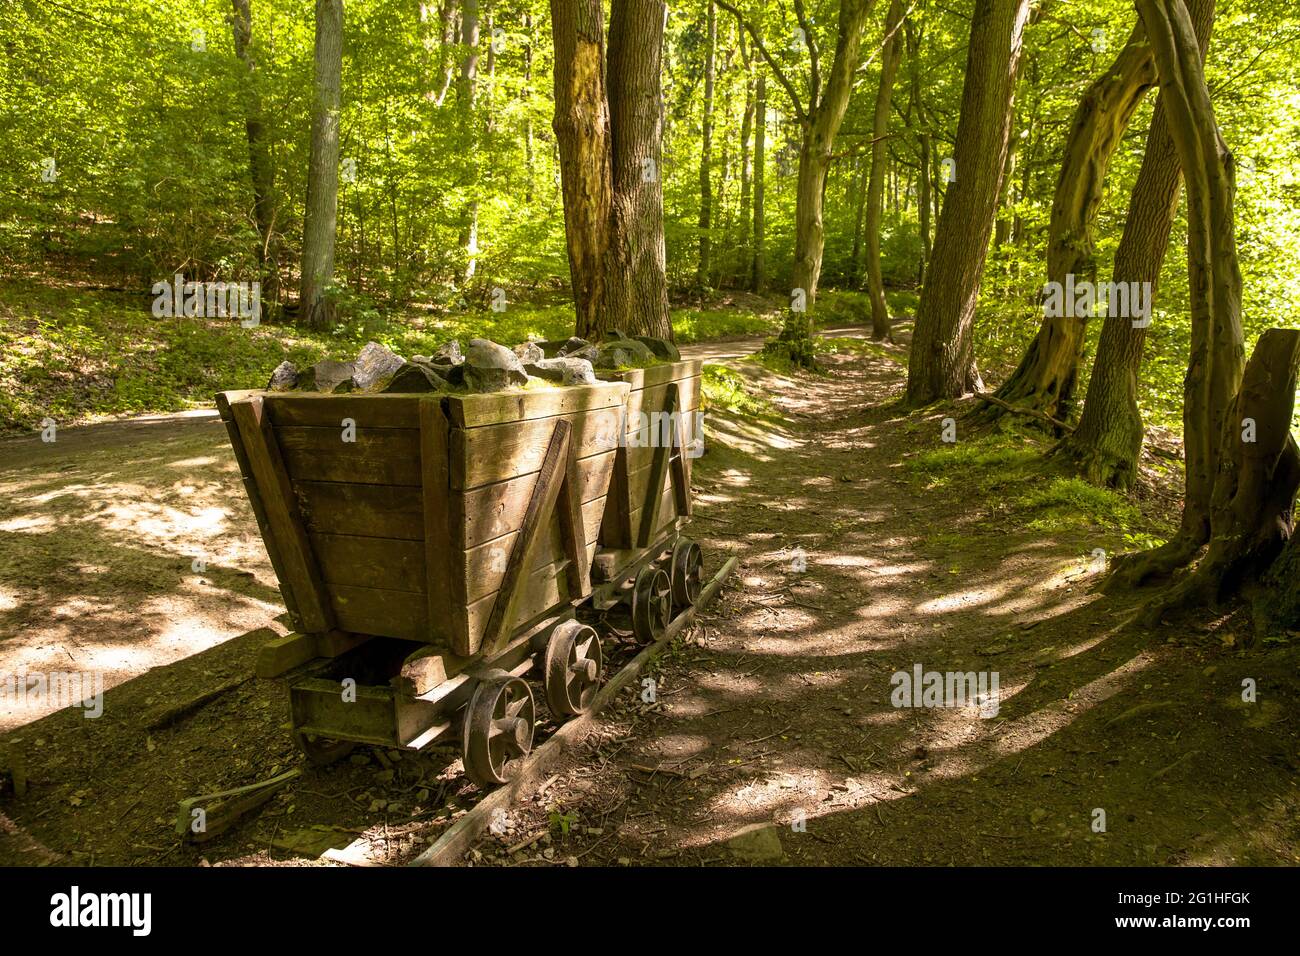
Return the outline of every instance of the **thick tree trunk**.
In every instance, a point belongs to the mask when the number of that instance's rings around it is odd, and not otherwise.
[[[1206,553],[1194,570],[1144,612],[1144,622],[1154,627],[1166,611],[1216,602],[1245,580],[1257,577],[1277,558],[1294,531],[1292,510],[1300,483],[1300,451],[1290,433],[1300,358],[1300,330],[1275,328],[1264,331],[1244,371],[1241,386],[1224,417],[1218,443],[1220,449],[1208,517],[1212,532]]]
[[[1112,586],[1140,584],[1151,577],[1167,574],[1189,562],[1211,537],[1211,498],[1221,462],[1226,421],[1241,386],[1244,349],[1241,322],[1241,276],[1236,253],[1233,207],[1235,189],[1233,160],[1219,134],[1206,85],[1197,38],[1183,0],[1138,0],[1138,7],[1154,50],[1169,126],[1187,183],[1189,289],[1192,329],[1188,371],[1184,383],[1185,494],[1182,520],[1176,537],[1158,549],[1127,556],[1117,563]]]
[[[333,308],[323,294],[333,278],[337,214],[343,20],[343,0],[317,0],[315,10],[315,52],[310,151],[303,241],[299,317],[311,328],[324,329],[334,322]]]
[[[764,251],[765,237],[765,181],[767,106],[765,77],[760,69],[756,84],[755,102],[756,118],[753,173],[753,246],[750,273],[750,286],[753,292],[760,292],[766,283]]]
[[[876,340],[892,340],[889,314],[884,292],[880,256],[880,236],[883,207],[883,190],[887,144],[885,138],[888,128],[894,80],[902,56],[903,36],[901,26],[904,10],[901,0],[891,0],[886,19],[884,45],[881,58],[881,72],[874,111],[869,185],[867,190],[865,223],[867,267],[866,275],[872,315],[872,338]]]
[[[1057,451],[1072,461],[1081,475],[1094,484],[1128,490],[1134,486],[1143,439],[1143,426],[1137,400],[1138,380],[1147,325],[1135,325],[1128,316],[1108,316],[1104,320],[1083,409],[1076,431],[1064,438]],[[1113,283],[1149,284],[1153,308],[1161,271],[1178,207],[1182,172],[1160,96],[1154,110],[1143,159],[1130,198],[1127,217],[1114,262]],[[1190,0],[1189,11],[1204,61],[1214,18],[1215,0]]]
[[[661,172],[663,108],[660,85],[665,4],[660,0],[612,0],[608,57],[608,88],[611,136],[613,213],[606,281],[609,321],[629,334],[646,334],[664,338],[672,338],[667,299]]]
[[[577,319],[575,327],[577,336],[600,340],[606,329],[606,264],[609,250],[612,203],[612,179],[609,118],[605,84],[603,13],[600,0],[550,0],[554,36],[555,130],[559,153],[566,228],[566,240]]]
[[[261,100],[256,84],[256,61],[252,51],[252,23],[250,0],[232,0],[233,14],[231,22],[235,52],[247,71],[246,136],[248,142],[253,201],[253,216],[259,239],[257,254],[259,280],[261,284],[261,295],[264,305],[274,307],[279,301],[278,243],[275,231],[276,207],[274,188],[275,172],[263,126]]]
[[[717,37],[716,26],[716,6],[710,1],[707,5],[706,44],[704,84],[704,94],[699,172],[700,205],[699,212],[699,256],[697,272],[697,282],[702,288],[710,286],[711,262],[712,194],[711,181],[713,109]]]
[[[1077,281],[1095,282],[1095,221],[1103,196],[1106,173],[1110,160],[1143,96],[1157,79],[1151,49],[1140,22],[1110,68],[1089,87],[1076,110],[1056,187],[1049,224],[1047,258],[1047,281],[1064,288],[1070,275]],[[1060,316],[1047,314],[1019,366],[995,394],[1004,401],[1029,408],[1061,420],[1069,418],[1085,339],[1087,316],[1075,316],[1070,306]],[[1005,413],[1001,406],[989,404],[983,416],[993,418]]]
[[[975,365],[971,330],[994,217],[1011,123],[1014,88],[1029,9],[1028,0],[977,0],[974,8],[955,152],[955,181],[949,185],[938,224],[930,267],[919,305],[909,360],[907,402],[915,406],[967,394],[981,386]]]

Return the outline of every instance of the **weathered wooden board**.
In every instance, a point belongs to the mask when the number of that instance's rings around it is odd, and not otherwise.
[[[654,387],[634,391],[629,394],[627,405],[627,433],[632,433],[640,427],[640,415],[643,413],[649,416],[664,409],[668,386],[675,383],[665,383]],[[684,410],[683,415],[698,409],[700,397],[701,378],[697,375],[676,381],[679,393],[679,408]]]
[[[450,396],[447,401],[448,416],[455,427],[471,428],[578,413],[596,409],[623,406],[626,390],[619,382],[602,382],[594,386],[553,387],[465,396]]]
[[[464,490],[537,472],[541,468],[557,419],[556,417],[466,429],[453,428],[450,438],[451,481],[453,490]],[[575,458],[579,460],[611,450],[617,446],[624,409],[620,406],[599,409],[567,416],[572,425],[572,440]]]
[[[325,580],[329,583],[406,591],[424,594],[426,590],[426,562],[424,542],[418,541],[372,537],[325,534],[312,534],[310,538]]]
[[[305,629],[312,632],[324,631],[333,626],[334,622],[325,594],[324,584],[296,505],[289,476],[273,429],[266,414],[264,402],[259,396],[232,403],[230,409],[254,479],[261,495],[268,523],[267,528],[282,562],[285,576],[280,582],[291,590]]]
[[[513,549],[519,533],[514,532],[464,552],[464,571],[452,583],[452,594],[458,602],[468,604],[498,590],[505,572],[505,563]],[[559,525],[551,523],[537,543],[532,567],[539,568],[558,562],[566,557],[562,544]],[[584,505],[584,524],[586,544],[595,545],[604,504],[602,497]],[[587,515],[595,515],[591,520],[585,520]]]
[[[606,380],[626,382],[634,390],[660,385],[683,378],[701,375],[702,360],[684,360],[679,362],[653,366],[642,369],[630,369],[618,372],[598,372],[598,377]]]
[[[469,549],[517,529],[538,477],[536,472],[514,479],[479,487],[452,498],[451,522],[456,547]],[[606,494],[616,455],[612,451],[578,460],[577,467],[580,488],[579,497],[586,505]],[[599,519],[599,513],[592,519],[593,512],[584,509],[584,516],[591,520]]]
[[[424,516],[420,492],[411,486],[342,483],[336,482],[294,481],[294,489],[309,531],[326,534],[359,535],[393,539],[422,540]]]
[[[454,645],[464,645],[464,619],[446,585],[455,567],[450,526],[450,487],[448,449],[449,425],[441,403],[430,397],[420,403],[420,450],[424,528],[423,555],[424,585],[428,608],[429,639],[449,638]]]
[[[422,593],[332,584],[329,588],[332,604],[339,627],[349,631],[421,642],[429,642],[429,627],[426,596]]]
[[[323,427],[341,430],[344,419],[353,419],[359,430],[377,428],[399,428],[414,429],[419,427],[419,408],[420,396],[401,394],[343,394],[339,395],[304,393],[295,394],[267,393],[271,422],[277,427],[296,426]]]
[[[526,580],[516,605],[515,616],[516,626],[520,626],[545,612],[556,608],[569,600],[569,595],[564,561],[545,566],[533,572]],[[496,600],[500,591],[472,603],[468,609],[468,630],[471,645],[476,646],[483,638]],[[594,557],[596,545],[592,544],[587,547],[588,564]]]
[[[343,429],[335,427],[287,426],[274,430],[290,475],[294,480],[303,480],[415,486],[421,483],[420,472],[419,431],[411,429],[357,427],[353,442],[343,442]]]

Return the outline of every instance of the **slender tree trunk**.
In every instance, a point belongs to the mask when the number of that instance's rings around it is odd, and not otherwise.
[[[863,229],[870,183],[871,162],[869,155],[865,160],[861,159],[856,160],[857,165],[861,167],[860,172],[855,173],[857,198],[851,265],[850,279],[857,285],[862,282],[865,271],[865,265],[862,260],[863,240]]]
[[[1094,484],[1130,490],[1136,482],[1138,461],[1143,441],[1143,427],[1137,399],[1146,325],[1136,325],[1128,316],[1105,317],[1081,416],[1076,430],[1062,441],[1058,452],[1073,461],[1082,476]],[[1167,123],[1163,93],[1156,101],[1142,162],[1130,198],[1125,226],[1115,255],[1112,282],[1150,287],[1152,309],[1179,202],[1182,169]],[[1213,23],[1215,0],[1191,0],[1189,10],[1204,60]]]
[[[750,274],[750,288],[756,293],[762,290],[766,282],[764,249],[765,239],[765,184],[767,105],[765,77],[761,68],[756,83],[755,103],[756,119],[753,171],[753,247]]]
[[[880,237],[883,201],[882,194],[887,145],[885,138],[888,128],[894,80],[903,52],[903,32],[901,27],[904,10],[901,0],[891,0],[886,19],[886,36],[881,58],[881,72],[873,119],[871,159],[865,225],[867,266],[866,275],[872,315],[872,338],[876,340],[892,340],[889,314],[884,292],[880,255]]]
[[[534,199],[534,135],[531,104],[532,98],[532,76],[534,33],[534,25],[531,13],[525,13],[523,20],[527,36],[527,41],[524,48],[524,70],[522,95],[524,100],[525,128],[524,144],[525,150],[525,162],[527,171],[525,199],[530,205]]]
[[[606,329],[606,264],[609,246],[612,204],[612,179],[609,116],[605,85],[604,35],[603,14],[600,0],[550,0],[554,43],[554,127],[559,153],[566,228],[566,240],[577,319],[575,329],[578,337],[601,339]]]
[[[919,305],[909,360],[907,401],[914,406],[945,398],[959,397],[981,386],[975,364],[971,332],[981,276],[988,249],[1011,124],[1013,94],[1029,7],[1028,0],[975,0],[954,159],[956,180],[949,185],[939,220],[929,271]]]
[[[343,23],[343,0],[317,0],[315,10],[315,59],[310,151],[304,228],[299,316],[310,328],[325,329],[334,322],[333,309],[324,292],[333,279],[337,214]]]
[[[278,243],[275,231],[276,212],[275,171],[263,126],[261,100],[256,83],[257,64],[252,51],[252,24],[250,0],[232,0],[233,7],[232,28],[235,52],[244,65],[247,75],[246,127],[253,198],[253,216],[259,239],[257,254],[258,272],[263,303],[274,307],[279,301]]]
[[[1138,0],[1138,8],[1151,40],[1165,98],[1166,117],[1186,180],[1191,341],[1188,370],[1184,382],[1184,432],[1185,488],[1182,522],[1174,539],[1154,551],[1141,552],[1118,562],[1113,580],[1118,584],[1139,584],[1152,577],[1168,573],[1188,563],[1211,537],[1212,494],[1223,454],[1233,454],[1225,445],[1243,426],[1228,420],[1242,382],[1244,350],[1241,322],[1241,276],[1236,253],[1233,205],[1235,191],[1233,159],[1218,131],[1205,80],[1197,38],[1183,0]]]
[[[1154,84],[1156,75],[1150,47],[1140,22],[1110,68],[1089,87],[1076,110],[1056,188],[1049,226],[1047,257],[1047,281],[1064,288],[1070,275],[1077,281],[1095,282],[1095,222],[1104,192],[1105,177],[1110,160],[1146,91]],[[1074,316],[1072,307],[1065,307],[1062,315],[1046,315],[1018,368],[998,390],[996,395],[1007,402],[1030,408],[1062,420],[1069,417],[1085,341],[1087,316]],[[1005,412],[999,405],[987,405],[986,416],[994,419]]]
[[[613,215],[606,283],[609,319],[628,333],[672,338],[666,286],[661,167],[662,159],[663,105],[660,85],[665,7],[663,0],[612,0],[608,57],[608,90],[612,152]]]
[[[464,186],[471,195],[476,193],[476,174],[477,132],[476,123],[480,28],[478,0],[462,0],[461,19],[461,43],[464,48],[461,70],[457,82],[458,124],[464,151],[461,158],[464,164]],[[470,283],[476,271],[478,248],[478,200],[470,199],[462,213],[461,241],[465,264],[462,279],[462,283]]]
[[[858,67],[862,29],[873,5],[873,0],[840,0],[835,54],[825,90],[818,99],[814,90],[812,104],[802,123],[804,133],[800,153],[796,187],[796,235],[793,270],[793,287],[804,291],[807,306],[810,310],[815,304],[824,250],[823,201],[834,141],[841,125],[851,92],[853,75]],[[807,335],[807,316],[792,312],[787,318],[787,333]]]
[[[706,43],[701,149],[699,171],[700,204],[699,215],[699,259],[697,273],[697,282],[701,288],[710,287],[711,260],[712,195],[711,180],[713,111],[717,38],[716,23],[716,7],[711,0],[707,7]]]
[[[750,143],[754,122],[754,96],[753,63],[746,49],[745,36],[739,36],[739,45],[745,71],[745,103],[740,132],[739,164],[740,168],[739,231],[736,253],[738,272],[742,275],[746,272],[750,261],[750,239],[752,220],[752,187],[753,175]]]

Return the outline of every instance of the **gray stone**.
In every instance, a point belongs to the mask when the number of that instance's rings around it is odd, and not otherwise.
[[[592,363],[594,368],[604,370],[615,370],[630,366],[632,363],[630,354],[623,349],[616,346],[607,344],[601,347],[596,360]]]
[[[405,360],[385,347],[372,341],[367,343],[359,353],[354,363],[353,383],[359,391],[377,391],[402,365],[406,364]]]
[[[412,362],[400,366],[377,390],[386,393],[415,393],[439,391],[447,386],[447,381],[435,372],[433,368],[426,363]]]
[[[681,360],[681,354],[676,345],[670,341],[656,337],[639,335],[634,339],[648,347],[655,357],[675,362]]]
[[[782,860],[785,856],[777,827],[769,824],[756,824],[744,828],[726,842],[725,846],[734,858],[747,862],[770,862]]]
[[[433,365],[461,365],[465,360],[459,341],[454,339],[440,346],[431,358]]]
[[[527,374],[519,358],[512,350],[486,339],[471,339],[465,354],[465,385],[473,391],[488,392],[526,384]]]
[[[597,383],[591,362],[580,358],[558,357],[549,359],[544,359],[526,366],[528,373],[547,380],[558,382],[564,385],[591,385]]]
[[[524,365],[535,364],[539,361],[544,360],[545,356],[543,349],[535,342],[529,341],[515,346],[513,351]]]
[[[286,391],[294,388],[298,383],[299,375],[295,365],[289,361],[284,361],[277,366],[273,372],[267,386],[267,390],[278,391]]]
[[[625,338],[617,341],[617,347],[626,351],[633,356],[637,364],[649,364],[655,360],[655,352],[644,343],[634,338]]]
[[[354,363],[326,359],[318,362],[299,376],[297,388],[301,390],[329,393],[340,393],[352,391],[354,387],[353,376],[356,370]]]
[[[596,346],[584,339],[576,337],[571,337],[562,344],[556,354],[561,357],[567,357],[582,358],[594,362],[598,356],[598,350]]]

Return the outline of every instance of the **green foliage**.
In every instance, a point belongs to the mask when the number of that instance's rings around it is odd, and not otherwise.
[[[771,404],[754,390],[743,375],[726,366],[706,362],[702,367],[702,407],[706,412],[715,408],[746,414],[758,415],[770,412]]]

